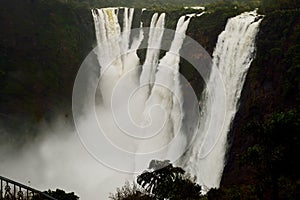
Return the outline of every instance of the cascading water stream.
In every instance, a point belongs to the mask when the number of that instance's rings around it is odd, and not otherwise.
[[[209,80],[206,89],[202,95],[202,99],[205,103],[203,104],[205,113],[200,117],[198,132],[199,134],[192,147],[186,154],[181,163],[190,173],[197,176],[197,181],[208,188],[219,187],[220,180],[223,172],[225,155],[227,147],[227,134],[230,130],[231,124],[238,107],[238,103],[241,93],[247,72],[253,59],[255,48],[255,39],[261,21],[261,17],[257,15],[256,11],[243,13],[228,20],[225,30],[220,34],[213,55],[213,65]],[[217,87],[216,81],[221,78],[224,84],[224,88]],[[220,98],[223,89],[225,93],[225,99]],[[225,114],[224,118],[220,118],[223,110]]]
[[[140,29],[133,39],[132,44],[130,37],[135,34],[129,29],[132,22],[134,9],[124,8],[123,32],[120,32],[121,28],[118,19],[119,8],[92,9],[94,20],[98,46],[95,50],[101,67],[99,85],[97,92],[101,94],[101,101],[97,109],[98,122],[104,122],[102,132],[116,147],[122,151],[134,154],[143,154],[151,152],[149,156],[137,156],[131,159],[133,165],[126,167],[126,171],[141,171],[146,168],[152,159],[164,160],[168,158],[172,161],[176,159],[171,159],[176,153],[184,150],[186,142],[181,126],[183,120],[182,95],[180,81],[179,65],[180,59],[179,52],[185,38],[185,33],[191,17],[183,16],[179,19],[177,25],[173,40],[166,54],[161,59],[159,58],[163,35],[165,31],[164,27],[165,15],[156,13],[152,17],[149,30],[145,62],[140,66],[137,50],[146,34],[144,29]],[[170,144],[175,136],[179,139],[174,144]]]

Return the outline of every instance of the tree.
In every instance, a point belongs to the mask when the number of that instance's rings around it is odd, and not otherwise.
[[[73,193],[75,192],[66,193],[65,191],[58,189],[55,190],[57,191],[53,191],[49,190],[43,193],[45,193],[49,195],[54,198],[58,199],[59,200],[77,200],[80,198]],[[32,200],[44,200],[45,198],[43,196],[37,195],[32,198]]]
[[[156,200],[155,198],[148,195],[147,195],[145,191],[136,184],[134,182],[131,186],[129,183],[130,182],[126,182],[124,186],[122,188],[118,188],[116,193],[114,194],[111,193],[109,197],[110,199],[115,200]]]
[[[182,168],[178,167],[174,167],[169,161],[160,161],[152,160],[149,165],[149,169],[137,177],[137,182],[140,186],[144,188],[149,195],[152,195],[158,199],[164,199],[166,198],[171,200],[190,199],[200,199],[201,195],[201,186],[194,182],[194,180],[191,180],[189,176],[185,174],[185,172]]]
[[[201,186],[196,183],[194,179],[187,175],[183,169],[179,167],[175,167],[168,161],[162,161],[152,160],[149,165],[149,169],[145,171],[137,177],[137,184],[141,187],[139,188],[134,183],[132,188],[128,183],[120,189],[118,189],[116,194],[110,196],[111,199],[118,200],[149,200],[156,199],[161,200],[165,199],[174,200],[197,200],[204,198],[201,194]]]
[[[268,188],[272,193],[272,199],[287,199],[286,195],[290,195],[288,199],[292,199],[298,195],[296,189],[291,188],[288,184],[284,185],[279,183],[282,180],[289,179],[291,183],[299,184],[299,172],[300,164],[297,158],[300,150],[300,142],[299,138],[300,126],[300,114],[298,110],[290,110],[290,111],[274,113],[262,122],[254,121],[248,124],[246,132],[253,135],[257,142],[248,148],[246,154],[242,157],[241,162],[242,165],[247,165],[249,164],[253,166],[257,169],[256,179],[258,180],[257,191],[267,191]],[[288,189],[284,187],[289,187],[289,193],[283,192]]]

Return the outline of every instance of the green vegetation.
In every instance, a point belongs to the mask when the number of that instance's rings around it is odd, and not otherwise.
[[[285,112],[273,113],[262,121],[253,121],[247,124],[244,128],[244,137],[253,137],[255,142],[248,146],[243,154],[239,156],[239,167],[251,169],[252,173],[251,182],[245,182],[240,185],[236,185],[229,187],[225,185],[218,190],[214,189],[208,192],[208,199],[230,199],[234,198],[239,199],[284,199],[295,200],[299,198],[300,178],[299,170],[300,164],[297,156],[300,150],[300,140],[299,136],[300,128],[300,114],[299,110],[290,110]]]
[[[260,10],[265,13],[271,12],[275,10],[280,10],[295,9],[300,7],[299,2],[298,0],[261,0],[261,3]]]
[[[155,198],[148,195],[146,193],[141,187],[134,183],[132,185],[128,182],[126,182],[124,186],[121,188],[117,188],[117,192],[114,194],[111,193],[109,197],[110,199],[115,200],[156,200]]]
[[[249,123],[246,129],[246,134],[252,134],[257,142],[248,148],[246,153],[241,158],[241,165],[250,165],[256,169],[256,178],[260,181],[259,188],[255,187],[256,191],[261,190],[262,195],[268,191],[271,191],[273,199],[296,199],[299,197],[299,193],[296,189],[300,187],[300,174],[299,172],[300,164],[297,159],[297,155],[300,150],[300,140],[299,136],[300,130],[300,113],[296,110],[285,111],[287,112],[274,113],[268,118],[261,122],[256,121]],[[296,186],[289,188],[289,185],[281,184],[282,180],[287,181],[291,185]]]
[[[73,193],[75,192],[66,193],[65,191],[58,189],[54,190],[56,191],[47,190],[49,191],[43,192],[58,200],[77,200],[80,198]],[[34,196],[32,200],[45,200],[45,198],[41,196]]]
[[[191,200],[195,200],[206,199],[201,193],[201,187],[190,177],[186,175],[184,170],[178,167],[174,167],[169,161],[157,161],[153,160],[150,164],[148,171],[144,171],[142,174],[137,177],[137,182],[139,186],[135,184],[131,187],[129,183],[126,183],[124,187],[120,189],[118,189],[116,194],[111,194],[110,198],[114,200],[135,200],[133,199],[140,200],[157,200],[155,199],[161,200],[165,199],[176,200],[180,200],[184,199]]]
[[[80,198],[73,193],[75,192],[66,193],[65,191],[58,189],[57,189],[54,191],[48,190],[46,193],[51,196],[59,200],[77,200]]]

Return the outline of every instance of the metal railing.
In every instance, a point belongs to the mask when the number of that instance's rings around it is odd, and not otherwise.
[[[0,200],[58,200],[54,198],[45,193],[32,188],[17,182],[4,177],[0,176]]]

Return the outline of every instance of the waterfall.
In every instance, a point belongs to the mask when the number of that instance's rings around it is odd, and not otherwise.
[[[219,35],[215,49],[213,53],[213,66],[207,86],[202,96],[204,114],[200,118],[198,130],[198,135],[195,142],[192,147],[185,155],[181,162],[184,168],[192,174],[197,176],[197,181],[202,185],[208,188],[219,187],[220,180],[223,172],[225,155],[227,147],[227,134],[230,130],[232,121],[238,108],[238,104],[246,75],[252,61],[255,50],[255,39],[261,20],[255,11],[243,13],[235,17],[229,19],[223,32]],[[223,88],[216,82],[221,80],[223,83]],[[223,100],[222,93],[226,94]]]
[[[135,9],[129,8],[122,8],[123,14],[123,22],[119,23],[119,16],[121,8],[92,9],[98,46],[94,49],[100,68],[100,75],[98,84],[95,88],[96,94],[95,114],[101,127],[100,131],[83,135],[83,128],[80,136],[88,150],[102,163],[114,169],[121,171],[139,173],[148,167],[149,162],[153,159],[164,160],[168,159],[197,177],[197,182],[209,188],[218,187],[222,175],[227,144],[227,135],[238,107],[239,100],[247,72],[253,58],[255,50],[255,39],[261,19],[255,11],[243,13],[228,20],[225,30],[220,34],[213,55],[213,62],[208,80],[199,103],[190,107],[201,107],[200,115],[185,113],[184,103],[185,99],[182,89],[183,84],[179,74],[180,51],[186,38],[185,33],[192,17],[199,16],[194,14],[182,16],[177,22],[176,31],[164,56],[160,57],[160,50],[164,42],[163,36],[168,32],[164,29],[165,19],[165,14],[153,14],[149,29],[144,29],[141,22],[138,30],[132,29]],[[146,53],[145,62],[141,64],[137,52],[142,47],[145,39],[146,41]],[[198,134],[193,139],[190,147],[191,132]],[[185,125],[189,122],[190,118],[195,129]],[[96,137],[90,137],[93,133]],[[102,151],[109,152],[108,155]]]
[[[100,146],[111,145],[110,153],[118,155],[114,160],[108,157],[100,159],[106,164],[121,171],[132,172],[140,172],[147,168],[152,159],[176,161],[186,146],[186,140],[182,127],[184,113],[183,108],[183,97],[180,82],[179,64],[180,60],[179,52],[185,39],[185,35],[191,16],[181,16],[177,23],[176,31],[171,34],[164,29],[165,19],[165,14],[153,14],[149,29],[132,29],[134,9],[130,8],[105,8],[101,9],[93,9],[92,14],[94,19],[97,42],[96,52],[100,68],[99,84],[95,92],[102,97],[98,99],[96,110],[97,120],[101,127],[100,134],[105,136],[98,140]],[[164,34],[174,35],[164,56],[160,59],[160,52],[162,48]],[[141,63],[136,51],[141,47],[143,40],[147,40],[145,63]],[[118,22],[121,9],[123,13],[123,23]]]

